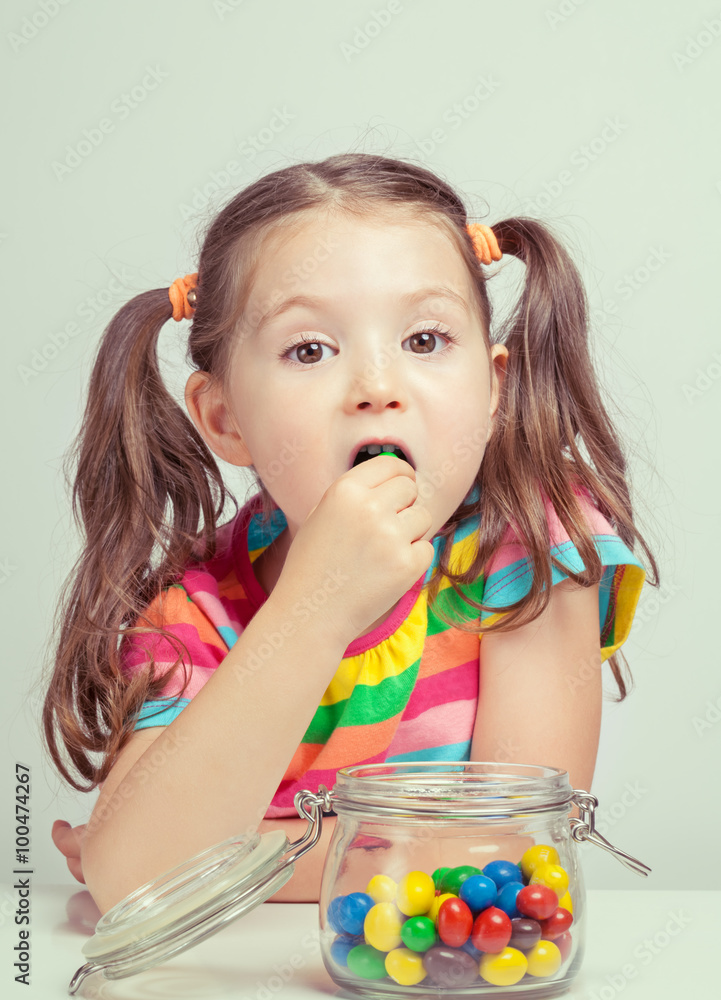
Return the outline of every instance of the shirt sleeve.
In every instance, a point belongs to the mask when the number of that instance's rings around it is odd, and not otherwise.
[[[603,567],[603,573],[599,585],[599,625],[600,645],[603,662],[612,656],[627,639],[646,575],[644,567],[593,503],[586,489],[578,489],[576,493],[583,513],[590,527],[594,543]],[[514,530],[509,525],[500,547],[487,567],[483,601],[492,607],[504,607],[520,599],[530,591],[532,580],[532,565]],[[545,503],[548,521],[551,555],[570,571],[581,572],[585,567],[577,548],[564,529],[550,501],[546,498]],[[552,564],[552,586],[568,577],[568,572]],[[500,613],[491,611],[481,612],[481,621],[491,623],[500,617]]]
[[[180,658],[182,662],[157,696],[143,704],[134,729],[169,725],[204,685],[224,658],[237,636],[237,628],[231,627],[226,614],[217,596],[207,592],[191,596],[182,584],[174,584],[163,590],[148,606],[143,613],[143,621],[138,620],[135,624],[161,627],[186,644],[187,653],[159,634],[137,634],[123,639],[120,650],[122,671],[127,677],[148,668],[153,654],[155,663],[155,677],[161,676]],[[187,675],[188,683],[183,691],[183,682]]]

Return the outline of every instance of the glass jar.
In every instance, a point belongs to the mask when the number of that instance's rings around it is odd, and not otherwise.
[[[340,769],[332,793],[321,787],[323,806],[336,812],[337,820],[323,870],[320,900],[321,954],[328,973],[345,994],[356,997],[464,997],[481,992],[484,996],[553,997],[566,992],[579,971],[585,947],[586,897],[576,840],[588,839],[613,853],[638,874],[648,874],[648,867],[613,847],[594,830],[595,796],[571,788],[566,770],[534,765],[460,762],[362,765]],[[567,818],[573,803],[578,805],[583,819]]]
[[[309,822],[303,837],[292,844],[280,829],[228,838],[136,889],[103,915],[82,951],[88,961],[74,973],[67,990],[73,996],[94,973],[111,980],[135,975],[197,944],[272,896],[293,876],[297,860],[320,841],[323,810],[338,815],[323,869],[319,906],[321,953],[327,970],[344,995],[354,997],[464,997],[479,993],[489,996],[552,997],[568,991],[583,958],[586,900],[575,844],[586,839],[608,851],[637,874],[645,876],[651,869],[612,845],[594,829],[595,795],[570,788],[567,772],[552,767],[476,762],[355,765],[339,770],[333,790],[299,791],[293,800],[300,816]],[[573,804],[579,805],[581,819],[566,816]]]

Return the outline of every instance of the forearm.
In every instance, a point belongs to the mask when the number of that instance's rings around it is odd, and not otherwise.
[[[287,628],[289,617],[282,604],[270,600],[263,606],[205,685],[132,767],[110,794],[102,790],[82,842],[82,866],[88,887],[102,912],[140,885],[228,837],[256,831],[344,652],[309,625]]]
[[[318,843],[295,862],[295,871],[290,880],[269,898],[268,902],[284,903],[293,902],[319,902],[321,877],[329,844],[334,831],[337,817],[333,815],[323,815],[321,835]],[[258,832],[262,834],[270,830],[281,829],[285,831],[291,844],[300,839],[306,831],[309,823],[304,819],[297,817],[285,819],[264,819],[258,827]]]

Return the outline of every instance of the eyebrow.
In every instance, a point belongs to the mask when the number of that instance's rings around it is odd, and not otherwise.
[[[470,315],[468,303],[462,295],[450,286],[439,285],[427,287],[399,296],[399,301],[405,306],[412,306],[431,298],[445,298],[460,306],[466,314]],[[331,300],[320,297],[303,295],[295,295],[284,300],[266,312],[255,326],[255,333],[268,322],[294,307],[321,308],[326,307]]]

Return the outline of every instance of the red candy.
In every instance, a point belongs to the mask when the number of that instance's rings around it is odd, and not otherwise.
[[[441,905],[438,912],[437,928],[440,939],[449,947],[459,948],[466,943],[471,933],[474,924],[472,912],[466,903],[459,898],[448,898]]]
[[[550,916],[541,922],[542,938],[548,940],[554,940],[559,937],[569,929],[573,920],[572,914],[564,908],[558,907]]]
[[[516,897],[515,904],[520,913],[539,921],[544,921],[552,915],[558,907],[558,896],[554,890],[542,884],[529,884],[519,891]]]
[[[565,962],[571,952],[572,946],[572,936],[570,932],[567,931],[554,941],[560,952],[562,957],[562,961]]]
[[[500,908],[490,906],[478,914],[473,925],[471,935],[471,942],[477,950],[485,952],[502,952],[507,946],[512,934],[512,927],[511,918]]]

